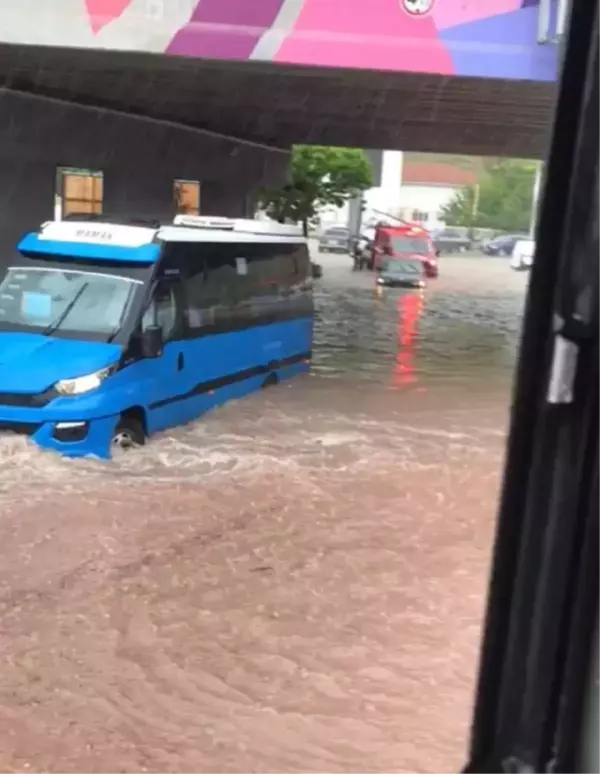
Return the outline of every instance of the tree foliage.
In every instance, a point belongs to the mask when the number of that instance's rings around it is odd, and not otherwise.
[[[292,151],[291,168],[291,182],[279,188],[264,189],[260,195],[260,203],[270,217],[281,222],[288,220],[302,223],[306,234],[308,221],[314,217],[319,209],[324,206],[340,206],[347,200],[355,196],[372,185],[372,172],[370,163],[362,150],[351,148],[341,148],[322,146],[295,146]]]
[[[505,231],[525,231],[529,229],[532,209],[533,191],[536,167],[535,162],[519,161],[503,159],[496,162],[488,171],[479,184],[479,192],[474,186],[459,190],[450,202],[440,210],[440,218],[449,225],[497,229]]]

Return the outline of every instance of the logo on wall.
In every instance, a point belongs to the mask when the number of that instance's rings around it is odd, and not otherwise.
[[[400,0],[402,6],[406,13],[411,16],[418,17],[428,14],[432,10],[436,0]]]

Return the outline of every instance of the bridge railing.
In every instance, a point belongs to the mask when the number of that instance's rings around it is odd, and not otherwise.
[[[561,41],[566,31],[566,27],[570,5],[570,0],[540,0],[538,10],[537,42],[541,44],[553,43],[557,43]]]

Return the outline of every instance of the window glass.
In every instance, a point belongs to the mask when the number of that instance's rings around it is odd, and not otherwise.
[[[185,246],[192,251],[185,258],[186,317],[188,326],[192,330],[245,314],[254,299],[266,296],[276,297],[282,288],[289,288],[310,275],[310,264],[306,246],[251,243],[227,244],[202,244]]]
[[[287,289],[293,286],[297,280],[297,275],[296,264],[294,258],[295,247],[291,245],[278,246],[276,271],[279,284],[283,289]]]
[[[304,245],[294,247],[294,253],[295,267],[298,281],[303,281],[311,276],[310,261],[307,247]]]
[[[190,267],[186,277],[185,285],[186,299],[186,317],[188,327],[194,329],[202,326],[205,321],[205,316],[204,312],[209,305],[205,290],[205,279],[204,262],[199,262],[192,267]]]
[[[238,265],[235,252],[229,245],[225,250],[219,248],[205,257],[205,273],[204,296],[208,304],[212,306],[227,306],[237,303],[238,279]]]
[[[276,294],[278,289],[278,280],[276,269],[277,253],[273,245],[264,244],[266,245],[255,245],[249,263],[249,276],[251,293],[254,295],[263,295]]]
[[[382,263],[381,267],[382,271],[392,274],[421,274],[423,270],[423,265],[420,260],[401,259],[403,260],[388,260]]]
[[[158,324],[161,328],[163,333],[163,337],[165,341],[172,337],[175,333],[177,318],[177,307],[175,287],[175,283],[167,281],[160,281],[156,287],[151,301],[142,319],[142,331],[146,330],[151,325]]]
[[[251,262],[248,245],[216,244],[203,243],[191,246],[192,252],[186,259],[185,271],[186,275],[186,317],[189,328],[193,330],[223,321],[232,315],[232,309],[249,298],[251,294],[250,266]]]
[[[401,253],[414,253],[422,255],[427,255],[429,252],[429,244],[426,239],[403,236],[393,236],[391,240],[394,251]]]
[[[176,180],[174,183],[174,201],[176,214],[200,215],[200,205],[201,185],[199,181],[187,180]]]
[[[40,330],[51,329],[57,331],[77,331],[110,335],[117,332],[123,323],[135,285],[131,280],[113,275],[71,270],[18,268],[9,268],[0,288],[0,326],[21,326]]]
[[[74,213],[101,214],[103,205],[103,175],[101,171],[67,168],[58,168],[57,173],[56,208],[55,214],[58,219]]]

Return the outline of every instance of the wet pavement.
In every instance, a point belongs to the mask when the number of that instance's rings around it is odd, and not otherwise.
[[[110,463],[64,460],[29,447],[22,439],[0,438],[0,771],[332,772],[457,770],[464,759],[513,369],[527,277],[511,272],[505,259],[441,258],[441,276],[424,291],[393,291],[376,298],[372,274],[351,272],[348,257],[321,256],[326,275],[317,285],[317,327],[312,373],[218,409],[192,425],[155,438],[144,448]]]

